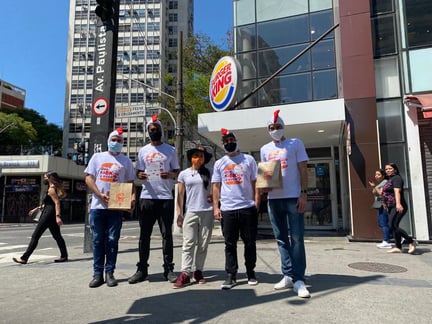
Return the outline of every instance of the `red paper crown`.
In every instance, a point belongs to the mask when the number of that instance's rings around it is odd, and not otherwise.
[[[118,127],[116,130],[118,134],[118,135],[122,135],[123,131],[123,128],[122,127]]]
[[[156,114],[155,113],[152,117],[152,123],[154,123],[158,121],[158,115]]]
[[[222,128],[221,129],[221,134],[224,136],[228,134],[229,134],[229,133],[228,129]]]
[[[276,124],[277,122],[277,121],[279,114],[280,110],[276,110],[275,112],[274,110],[274,122],[272,123]]]

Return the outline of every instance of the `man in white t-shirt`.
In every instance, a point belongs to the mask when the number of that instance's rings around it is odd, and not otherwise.
[[[142,189],[140,197],[140,209],[139,222],[140,226],[139,253],[139,259],[136,273],[127,280],[131,285],[145,280],[148,275],[148,262],[150,251],[150,243],[153,226],[157,220],[161,232],[162,242],[164,277],[170,282],[175,282],[177,278],[173,271],[174,270],[173,255],[173,242],[172,231],[174,207],[173,195],[174,181],[179,172],[179,165],[176,150],[173,146],[162,142],[163,127],[155,114],[146,126],[146,132],[148,132],[151,142],[140,149],[136,163],[137,177],[143,181]]]
[[[307,165],[308,157],[304,145],[301,140],[294,138],[288,139],[284,137],[284,128],[285,124],[277,109],[267,122],[267,127],[269,134],[272,138],[271,142],[262,146],[260,151],[261,161],[281,160],[282,188],[265,188],[264,191],[268,192],[268,211],[274,234],[280,254],[283,277],[273,288],[277,290],[293,287],[298,296],[309,299],[310,295],[304,283],[304,278],[306,266],[306,259],[304,241],[304,213],[307,202]]]
[[[93,279],[89,284],[89,288],[95,288],[101,286],[104,282],[103,274],[105,269],[106,278],[106,282],[109,287],[117,286],[117,281],[113,275],[116,264],[118,250],[118,246],[124,211],[112,210],[108,210],[108,204],[110,188],[111,183],[116,183],[133,182],[135,178],[135,172],[132,161],[126,156],[121,153],[123,142],[122,128],[117,128],[108,136],[108,151],[94,154],[85,170],[86,176],[85,180],[88,187],[92,192],[90,216],[90,224],[93,236],[93,260],[94,258],[93,270],[94,274]],[[135,193],[132,194],[132,209],[134,208],[135,200]]]
[[[255,186],[257,171],[257,163],[251,155],[240,153],[235,135],[222,128],[222,140],[226,154],[221,158],[215,162],[212,179],[212,184],[214,215],[215,219],[221,220],[223,234],[225,241],[225,269],[228,275],[227,279],[221,286],[222,289],[230,289],[237,284],[238,259],[237,254],[237,242],[239,238],[239,232],[244,244],[244,252],[246,271],[249,285],[258,285],[254,271],[256,263],[256,242],[258,215],[257,209],[259,198],[256,194]]]

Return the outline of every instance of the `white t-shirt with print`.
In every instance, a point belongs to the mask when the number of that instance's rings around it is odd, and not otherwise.
[[[211,188],[210,177],[207,189],[205,189],[202,178],[201,177],[197,170],[191,170],[191,167],[180,172],[178,179],[178,183],[183,183],[185,187],[186,201],[186,211],[192,212],[205,211],[213,210],[213,206],[211,202],[208,202],[208,198],[211,193]]]
[[[161,145],[155,146],[151,144],[147,144],[139,150],[136,166],[136,170],[146,171],[145,172],[150,174],[150,169],[154,171],[156,165],[159,168],[160,172],[171,172],[180,168],[179,165],[176,151],[174,147],[163,142]],[[143,182],[140,198],[143,199],[172,199],[172,192],[174,184],[174,179],[163,179],[156,175],[155,177],[151,177]]]
[[[275,188],[268,192],[268,199],[293,198],[297,198],[300,196],[301,186],[301,177],[297,163],[301,162],[308,161],[308,157],[304,145],[302,141],[296,138],[290,138],[277,143],[273,141],[261,147],[260,153],[260,157],[263,162],[274,160],[281,160],[281,171],[283,182],[282,188]]]
[[[256,180],[257,172],[257,163],[251,155],[241,153],[233,157],[226,155],[215,162],[213,172],[212,183],[221,183],[221,192],[220,196],[221,208],[220,206],[221,211],[227,211],[241,209],[251,207],[255,205],[252,182]]]
[[[84,172],[94,176],[96,180],[95,182],[97,187],[101,193],[108,194],[110,190],[110,184],[114,182],[124,183],[135,180],[135,172],[132,161],[129,158],[122,154],[114,156],[107,152],[95,153],[90,160]],[[106,209],[108,205],[104,204],[93,192],[91,204],[91,209]]]

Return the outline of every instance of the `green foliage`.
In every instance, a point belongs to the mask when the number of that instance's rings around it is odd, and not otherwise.
[[[0,130],[10,124],[15,123],[15,125],[7,128],[0,136],[0,155],[32,154],[44,154],[45,150],[52,150],[60,155],[62,144],[62,129],[56,125],[48,122],[44,117],[34,110],[30,109],[22,108],[17,109],[13,108],[1,108],[0,113]]]

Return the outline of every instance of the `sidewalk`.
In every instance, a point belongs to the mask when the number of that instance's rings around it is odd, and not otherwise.
[[[156,230],[152,239],[148,281],[132,285],[128,284],[127,278],[135,272],[138,255],[136,237],[127,237],[121,240],[116,275],[120,285],[112,288],[105,286],[93,289],[87,288],[92,276],[92,254],[82,254],[82,246],[69,246],[70,262],[59,264],[44,260],[22,265],[12,263],[2,266],[0,272],[0,323],[124,323],[288,323],[382,323],[409,322],[418,324],[430,323],[432,316],[432,245],[419,245],[416,255],[400,254],[389,254],[377,248],[374,243],[349,242],[346,237],[310,236],[306,239],[307,263],[307,285],[312,295],[311,299],[301,299],[291,290],[275,291],[272,286],[280,280],[280,261],[275,241],[271,239],[259,240],[257,244],[257,263],[256,270],[259,286],[249,287],[244,273],[243,244],[239,242],[239,266],[238,285],[229,291],[220,290],[220,286],[225,278],[224,265],[224,246],[222,237],[216,232],[210,245],[204,274],[209,282],[204,285],[192,285],[182,289],[172,289],[172,284],[163,281],[162,270],[161,240]],[[175,272],[179,271],[181,264],[181,235],[174,235]]]

